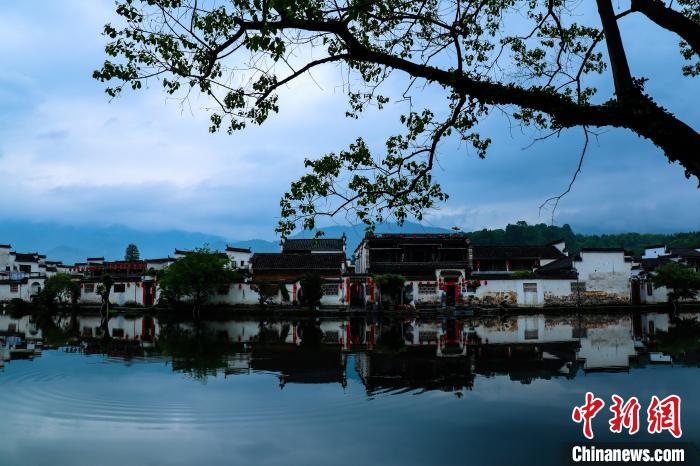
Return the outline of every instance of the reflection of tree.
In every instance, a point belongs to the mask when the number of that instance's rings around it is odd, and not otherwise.
[[[158,347],[163,355],[172,359],[173,371],[182,372],[197,380],[204,382],[211,376],[215,376],[227,367],[227,359],[230,349],[227,341],[210,335],[204,332],[193,333],[174,326],[162,328],[158,341]]]
[[[695,316],[691,318],[681,318],[676,321],[674,325],[669,328],[668,332],[657,330],[650,343],[650,349],[672,355],[675,361],[696,365],[700,364],[700,323]]]

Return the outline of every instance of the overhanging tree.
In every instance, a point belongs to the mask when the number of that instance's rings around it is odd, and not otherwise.
[[[304,162],[311,172],[294,183],[281,201],[282,217],[278,229],[285,236],[299,226],[314,228],[317,217],[349,212],[368,225],[392,215],[401,222],[410,215],[421,220],[423,211],[448,198],[432,175],[442,141],[455,137],[472,146],[475,155],[484,158],[491,140],[477,131],[477,125],[493,110],[504,112],[522,124],[542,129],[544,138],[570,128],[582,128],[584,139],[582,161],[591,131],[605,127],[623,128],[654,143],[669,161],[681,163],[687,176],[700,177],[700,133],[661,105],[643,89],[646,77],[632,75],[624,47],[645,47],[643,43],[624,43],[620,31],[629,15],[640,16],[679,37],[681,53],[688,63],[680,72],[688,78],[700,76],[700,0],[633,0],[618,2],[596,0],[594,10],[581,13],[594,3],[569,0],[388,0],[381,1],[267,0],[120,0],[116,10],[125,22],[121,27],[106,25],[108,61],[93,75],[99,80],[116,82],[106,92],[115,97],[126,86],[139,90],[150,78],[159,81],[168,94],[188,96],[193,90],[208,95],[213,103],[211,130],[237,131],[249,124],[262,124],[278,107],[277,90],[319,67],[334,64],[343,68],[349,104],[348,116],[356,118],[369,106],[384,107],[391,101],[405,101],[427,85],[444,90],[444,102],[431,102],[430,108],[411,108],[399,119],[405,129],[387,137],[385,147],[379,152],[360,138],[344,150]],[[599,97],[590,77],[607,72],[615,93]],[[407,87],[393,96],[384,82],[397,71],[407,78]],[[547,200],[556,208],[560,195]]]

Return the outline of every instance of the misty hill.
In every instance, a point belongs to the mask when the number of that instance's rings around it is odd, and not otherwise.
[[[16,251],[25,252],[39,252],[47,255],[50,260],[59,260],[69,263],[84,261],[86,257],[96,257],[103,256],[108,260],[122,259],[126,246],[130,243],[135,243],[139,248],[142,258],[155,258],[172,256],[175,248],[189,249],[206,245],[211,249],[222,250],[229,244],[240,247],[249,247],[255,252],[276,252],[280,251],[279,240],[245,239],[225,238],[221,236],[177,230],[157,231],[144,231],[120,225],[104,227],[62,225],[57,223],[45,222],[38,223],[11,221],[0,221],[0,244],[9,242]],[[339,237],[345,234],[347,238],[347,250],[352,253],[364,234],[364,227],[340,226],[332,226],[323,229],[326,237]],[[402,226],[388,223],[376,226],[376,232],[449,232],[450,230],[407,222]],[[316,232],[306,232],[293,236],[294,238],[312,237]]]
[[[61,260],[67,263],[82,261],[91,256],[103,256],[108,260],[122,259],[127,245],[132,242],[138,245],[142,258],[157,258],[172,255],[175,248],[189,249],[206,245],[212,249],[222,250],[229,244],[241,247],[249,247],[255,252],[276,252],[280,249],[278,240],[248,239],[229,239],[214,235],[177,230],[159,231],[143,231],[119,225],[107,227],[69,226],[49,222],[31,223],[3,220],[0,224],[0,243],[10,243],[16,251],[45,253],[51,260]],[[576,234],[569,225],[555,226],[542,224],[530,225],[524,222],[518,222],[503,229],[483,230],[468,233],[473,243],[478,245],[533,244],[544,244],[560,239],[565,240],[570,251],[577,252],[583,247],[621,247],[640,255],[645,245],[663,243],[675,247],[700,247],[700,232],[665,234],[643,233],[629,233],[594,235]],[[325,238],[346,235],[349,258],[364,235],[364,227],[337,225],[323,228]],[[454,230],[407,222],[401,226],[391,223],[377,225],[375,232],[380,233],[450,233]],[[307,231],[292,237],[298,238],[313,237],[316,231]]]
[[[123,259],[126,246],[130,243],[138,245],[142,258],[155,258],[172,256],[175,248],[186,249],[207,245],[213,249],[223,250],[229,244],[244,247],[250,247],[257,251],[266,252],[279,250],[278,243],[264,240],[248,240],[242,241],[228,240],[220,236],[176,230],[160,231],[143,231],[119,225],[106,227],[70,226],[47,222],[37,223],[1,221],[0,226],[0,243],[9,243],[18,252],[39,252],[47,255],[50,260],[61,260],[67,263],[82,261],[87,257],[103,256],[108,260]]]
[[[530,225],[525,222],[521,221],[514,224],[510,224],[504,229],[474,231],[468,234],[473,244],[486,245],[524,244],[531,245],[544,244],[561,239],[565,240],[569,250],[576,253],[582,248],[606,247],[611,248],[623,248],[638,256],[642,254],[644,247],[653,244],[665,244],[672,247],[700,247],[700,232],[664,234],[648,233],[626,233],[597,235],[593,234],[576,234],[568,224],[561,226],[555,226],[543,224]]]

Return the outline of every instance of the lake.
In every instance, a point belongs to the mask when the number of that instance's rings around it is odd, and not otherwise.
[[[57,329],[39,329],[28,316],[18,319],[0,314],[0,335],[14,335],[55,347],[15,355],[0,370],[0,464],[56,465],[333,464],[561,464],[567,461],[570,443],[585,443],[581,427],[571,420],[572,407],[583,404],[587,390],[606,401],[606,408],[592,421],[596,441],[674,442],[670,433],[646,434],[646,407],[650,397],[677,394],[682,398],[683,441],[700,444],[700,404],[697,335],[687,331],[673,334],[681,326],[662,313],[628,314],[585,314],[573,316],[521,315],[452,318],[430,317],[248,318],[191,323],[121,316],[110,321],[111,344],[100,343],[97,317],[85,316],[57,321]],[[610,395],[637,396],[642,404],[642,431],[634,436],[610,433],[607,426]],[[673,357],[673,364],[653,364],[648,353],[658,350]]]

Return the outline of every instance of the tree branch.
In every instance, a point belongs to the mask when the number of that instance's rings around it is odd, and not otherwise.
[[[638,11],[663,28],[673,32],[680,36],[693,50],[698,55],[700,55],[700,25],[674,9],[667,7],[661,0],[631,0],[631,11]]]

